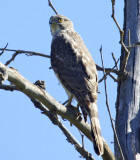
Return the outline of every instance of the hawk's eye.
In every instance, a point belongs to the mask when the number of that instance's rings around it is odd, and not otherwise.
[[[62,18],[59,18],[58,21],[61,22],[62,22]]]

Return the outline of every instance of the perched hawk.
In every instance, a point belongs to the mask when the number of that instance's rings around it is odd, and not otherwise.
[[[77,100],[80,106],[84,106],[84,108],[88,114],[90,118],[91,126],[91,132],[95,151],[98,155],[102,155],[103,153],[103,144],[100,127],[98,114],[97,103],[98,80],[96,67],[94,62],[88,50],[80,36],[77,33],[74,29],[73,24],[67,17],[60,15],[56,15],[51,17],[49,22],[50,24],[51,29],[51,33],[53,37],[51,47],[51,64],[54,71],[57,77],[62,85],[65,89],[70,99],[73,97]]]

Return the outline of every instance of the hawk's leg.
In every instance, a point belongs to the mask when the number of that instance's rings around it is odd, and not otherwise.
[[[74,96],[72,95],[74,94],[71,94],[68,100],[66,107],[71,106],[71,103]]]

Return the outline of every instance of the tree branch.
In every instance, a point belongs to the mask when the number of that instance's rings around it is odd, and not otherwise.
[[[20,50],[8,49],[4,48],[0,48],[0,49],[2,52],[3,53],[5,51],[16,52],[12,55],[11,59],[8,60],[5,64],[5,65],[9,65],[13,60],[14,62],[15,57],[20,54],[24,54],[28,56],[35,56],[33,55],[38,56],[39,56],[47,58],[50,58],[50,55],[48,55],[41,53],[30,51]]]
[[[47,55],[42,53],[31,51],[20,50],[10,49],[0,48],[1,51],[5,51],[18,52],[19,54],[23,53],[27,55],[27,56],[31,56],[35,55],[47,58],[50,58],[50,55]]]
[[[115,69],[114,68],[116,68],[118,61],[119,63],[119,58],[118,60],[113,68],[109,71],[105,74],[103,76],[99,81],[98,83],[102,82],[105,78],[106,80],[107,75],[111,74],[109,73],[111,72]],[[105,71],[104,67],[103,70],[104,71]],[[112,79],[112,74],[111,77]],[[114,77],[113,78],[114,80]]]
[[[14,85],[8,85],[0,84],[0,89],[11,91],[18,90],[18,88]]]
[[[92,140],[91,135],[91,130],[90,125],[83,120],[83,119],[78,117],[73,107],[66,107],[59,103],[45,91],[43,91],[35,85],[30,82],[17,72],[17,70],[10,68],[7,67],[1,63],[0,64],[0,78],[6,80],[6,79],[15,85],[17,88],[31,99],[36,99],[46,106],[51,112],[59,115],[63,118],[68,120],[78,128],[88,139]],[[104,150],[103,159],[110,160],[115,160],[114,156],[104,139]]]
[[[14,62],[15,57],[20,53],[16,52],[12,55],[12,58],[8,60],[5,64],[6,66],[9,65],[13,60]]]
[[[50,0],[48,0],[49,5],[56,14],[58,15],[58,13],[52,4]]]
[[[62,129],[63,134],[67,137],[67,141],[75,146],[75,148],[81,155],[81,156],[87,160],[94,160],[94,159],[91,154],[86,151],[81,145],[68,130],[62,123],[56,114],[51,113],[46,107],[37,100],[33,99],[31,99],[31,100],[35,106],[37,108],[41,110],[43,114],[44,114],[50,119],[53,124],[58,126],[61,131]]]
[[[8,44],[7,42],[6,46],[5,46],[0,54],[0,56],[3,54],[8,45]]]
[[[115,7],[114,9],[115,4],[115,0],[110,1],[112,2],[112,13],[111,17],[112,17],[116,25],[119,30],[120,34],[120,43],[125,52],[125,56],[123,61],[122,64],[120,71],[122,73],[118,76],[121,76],[125,78],[127,74],[126,67],[129,55],[130,55],[130,50],[128,49],[127,48],[123,41],[124,32],[120,27],[115,17]]]
[[[117,70],[119,70],[118,66],[117,62],[118,63],[112,51],[112,57],[115,63]]]
[[[112,118],[113,119],[111,115],[109,104],[108,100],[107,87],[106,82],[106,78],[104,78],[105,93],[106,97],[106,104],[108,111],[111,123],[115,138],[117,142],[118,146],[122,159],[123,160],[125,160],[124,157],[120,144],[118,138],[113,122]],[[104,69],[103,57],[102,52],[102,46],[101,46],[100,50],[102,65],[103,69]],[[105,70],[103,70],[103,75],[105,76]]]

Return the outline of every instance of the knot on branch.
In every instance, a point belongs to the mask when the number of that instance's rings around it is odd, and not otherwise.
[[[128,73],[126,70],[122,70],[122,68],[119,72],[118,76],[118,80],[121,81],[123,81],[127,79],[129,74]]]
[[[39,80],[37,80],[34,84],[38,87],[43,90],[46,90],[46,86],[45,81]]]

